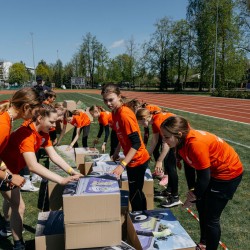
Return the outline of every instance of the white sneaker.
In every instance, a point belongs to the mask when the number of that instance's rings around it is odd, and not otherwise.
[[[30,180],[26,180],[25,184],[24,184],[22,188],[21,186],[21,191],[34,192],[38,191],[39,189],[39,188],[34,186]]]
[[[41,182],[42,178],[41,176],[40,178],[40,176],[36,174],[32,174],[31,179],[31,181],[32,183]]]

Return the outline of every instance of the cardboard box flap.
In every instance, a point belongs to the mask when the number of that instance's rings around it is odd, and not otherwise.
[[[141,212],[135,212],[129,213],[128,220],[128,230],[129,238],[133,244],[132,245],[137,249],[161,249],[159,250],[171,249],[175,250],[180,249],[195,249],[196,245],[195,243],[187,233],[169,209],[165,209],[163,210],[149,210]]]

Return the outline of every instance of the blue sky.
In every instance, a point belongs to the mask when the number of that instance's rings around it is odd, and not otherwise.
[[[32,39],[33,38],[35,65],[42,59],[49,63],[55,63],[58,57],[65,64],[69,62],[77,51],[82,42],[82,38],[89,32],[109,50],[111,58],[121,53],[125,52],[124,42],[133,37],[136,43],[140,44],[148,40],[150,36],[155,30],[154,24],[160,19],[166,16],[176,20],[185,19],[188,0],[0,0],[1,12],[0,55],[0,59],[13,62],[13,63],[22,61],[28,66],[33,66]]]

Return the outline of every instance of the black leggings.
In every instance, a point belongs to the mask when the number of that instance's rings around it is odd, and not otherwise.
[[[140,211],[147,210],[147,205],[146,198],[142,190],[143,189],[145,172],[148,166],[148,162],[147,160],[144,164],[134,167],[128,167],[127,165],[127,171],[129,187],[129,199],[131,204],[132,210],[133,211]]]
[[[111,131],[110,142],[110,156],[112,156],[114,154],[115,150],[116,149],[119,142],[117,135],[115,131],[115,130],[112,129]]]
[[[178,194],[178,177],[176,165],[176,160],[175,149],[171,147],[168,153],[164,159],[164,173],[168,175],[168,179],[167,192],[169,192],[173,195],[171,196],[177,196]]]
[[[86,126],[85,126],[81,128],[80,129],[80,133],[83,132],[82,137],[82,146],[84,147],[88,147],[88,143],[87,142],[90,129],[90,125]],[[72,141],[73,141],[76,135],[76,131],[77,129],[75,126],[72,137]],[[77,140],[76,143],[72,146],[75,148],[79,147],[78,144]]]
[[[200,225],[200,242],[206,245],[206,250],[217,250],[221,234],[220,221],[220,217],[224,208],[227,204],[230,199],[232,199],[235,192],[242,178],[242,174],[240,176],[232,180],[228,181],[223,181],[219,180],[211,179],[209,185],[205,194],[196,204],[199,215]]]

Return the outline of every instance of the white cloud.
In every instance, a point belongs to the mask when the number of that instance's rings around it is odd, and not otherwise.
[[[110,45],[110,49],[115,48],[123,47],[125,44],[125,40],[123,39],[121,40],[120,40],[113,42],[111,46]]]

